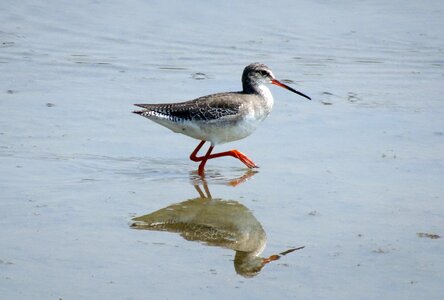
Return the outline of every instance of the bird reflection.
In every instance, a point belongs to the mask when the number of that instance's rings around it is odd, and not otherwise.
[[[303,247],[293,248],[278,254],[265,258],[259,256],[265,248],[266,242],[266,234],[262,226],[247,207],[236,201],[212,198],[205,180],[202,180],[203,190],[196,183],[194,186],[198,193],[199,197],[174,204],[146,215],[134,218],[131,227],[135,229],[174,232],[178,233],[185,239],[191,241],[198,241],[210,246],[216,246],[235,250],[234,266],[237,273],[245,277],[252,277],[258,274],[266,264]],[[238,179],[229,182],[239,183]]]

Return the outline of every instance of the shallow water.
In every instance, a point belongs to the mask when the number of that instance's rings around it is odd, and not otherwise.
[[[208,299],[244,298],[351,299],[441,299],[442,293],[444,262],[444,221],[444,101],[444,33],[443,4],[435,0],[418,3],[341,1],[333,4],[322,1],[221,3],[196,1],[185,5],[181,2],[111,1],[48,1],[39,4],[34,1],[2,1],[0,5],[0,210],[0,295],[2,299]],[[314,98],[312,102],[276,87],[271,87],[276,102],[272,114],[253,135],[244,140],[217,147],[221,150],[236,148],[249,155],[260,167],[256,173],[248,173],[238,161],[228,158],[208,162],[205,183],[195,173],[197,166],[187,158],[198,142],[174,133],[132,113],[132,103],[169,102],[190,99],[210,93],[240,89],[240,77],[244,66],[256,60],[268,64],[277,77]],[[242,209],[250,226],[226,218],[239,235],[231,234],[231,241],[255,228],[266,235],[265,249],[257,256],[266,258],[296,247],[306,246],[265,265],[254,277],[236,273],[235,253],[229,245],[186,240],[179,232],[134,230],[133,219],[173,205],[202,197],[195,186],[205,192],[205,184],[215,206],[231,202]],[[239,211],[219,215],[235,216]]]

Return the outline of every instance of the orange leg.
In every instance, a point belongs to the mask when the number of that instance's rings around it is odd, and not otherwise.
[[[202,157],[197,157],[197,154],[205,143],[207,141],[201,141],[199,144],[191,154],[190,156],[190,160],[195,161],[193,162],[198,162],[202,160],[204,158]]]
[[[204,167],[207,161],[207,160],[220,157],[227,156],[231,156],[238,159],[244,163],[248,168],[256,168],[258,167],[254,162],[241,152],[237,150],[231,150],[224,152],[212,154],[211,153],[215,146],[210,146],[205,156],[198,157],[197,154],[204,144],[206,142],[202,140],[190,156],[190,160],[197,162],[201,162],[198,170],[198,174],[202,176],[204,172]]]

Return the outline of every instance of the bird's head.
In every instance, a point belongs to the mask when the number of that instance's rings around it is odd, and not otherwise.
[[[242,78],[243,88],[244,92],[248,92],[252,89],[254,89],[259,86],[265,84],[273,84],[279,86],[297,94],[310,100],[312,99],[304,94],[284,84],[276,79],[275,76],[269,67],[263,64],[259,63],[253,63],[247,66],[246,66],[243,72]]]

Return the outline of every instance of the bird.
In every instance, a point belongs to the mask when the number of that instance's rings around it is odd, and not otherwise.
[[[217,93],[182,102],[153,104],[133,104],[143,109],[132,112],[149,119],[175,132],[177,132],[201,141],[188,158],[193,161],[200,163],[198,167],[198,174],[203,177],[205,166],[208,160],[220,157],[229,156],[236,158],[250,168],[259,168],[256,164],[243,153],[235,149],[218,153],[211,153],[216,145],[243,139],[253,133],[261,122],[270,114],[275,100],[266,84],[272,84],[286,89],[310,100],[310,97],[288,86],[277,79],[269,67],[261,63],[251,63],[244,68],[242,75],[242,91]],[[206,142],[211,143],[204,156],[199,156],[198,153]]]

